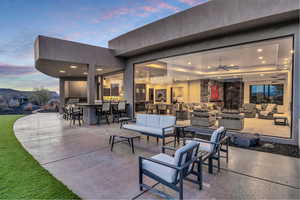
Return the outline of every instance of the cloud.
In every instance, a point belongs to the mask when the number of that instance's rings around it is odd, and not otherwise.
[[[187,4],[190,6],[193,6],[201,4],[206,2],[210,0],[177,0],[182,3]]]
[[[37,73],[36,69],[34,67],[30,66],[19,66],[15,65],[5,64],[0,63],[0,76],[19,76],[24,75]]]
[[[99,23],[106,20],[112,19],[117,17],[129,15],[142,17],[146,17],[153,13],[155,13],[159,12],[163,10],[168,10],[173,12],[177,12],[181,10],[177,7],[167,3],[161,0],[150,0],[148,1],[144,1],[148,4],[142,6],[138,5],[129,7],[130,6],[126,6],[112,9],[105,12],[99,17],[91,21],[94,23]]]

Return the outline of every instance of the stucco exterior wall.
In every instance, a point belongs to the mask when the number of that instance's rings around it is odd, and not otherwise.
[[[157,21],[127,33],[109,41],[109,48],[116,49],[117,55],[126,56],[130,56],[140,54],[147,51],[188,42],[193,40],[215,36],[226,33],[231,33],[237,31],[246,30],[254,27],[263,26],[270,23],[279,22],[299,16],[299,9],[300,5],[298,0],[212,0],[207,3],[194,7],[182,12],[177,13],[166,18]]]

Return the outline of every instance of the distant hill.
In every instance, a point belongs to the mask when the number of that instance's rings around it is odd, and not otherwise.
[[[22,96],[26,97],[30,97],[34,92],[35,91],[21,91],[12,89],[4,88],[0,88],[0,96],[4,96],[9,99],[11,98],[18,97],[22,97]],[[50,91],[51,97],[53,99],[58,99],[59,97],[60,96],[56,93],[58,92]]]

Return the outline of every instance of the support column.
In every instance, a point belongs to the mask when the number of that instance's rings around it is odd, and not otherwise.
[[[130,104],[129,109],[129,114],[132,118],[134,115],[134,71],[134,67],[133,63],[129,62],[126,67],[124,73],[124,91],[125,89],[124,97],[127,102],[128,103]]]
[[[87,86],[87,103],[90,104],[94,104],[96,97],[96,91],[97,88],[96,83],[96,65],[94,64],[89,64],[88,67]],[[87,107],[84,111],[84,115],[85,121],[88,125],[93,125],[97,123],[96,112],[95,108],[91,107]]]
[[[65,104],[65,80],[63,78],[59,78],[59,88],[60,102],[60,106],[59,111],[62,115],[63,112],[63,109],[62,109]]]

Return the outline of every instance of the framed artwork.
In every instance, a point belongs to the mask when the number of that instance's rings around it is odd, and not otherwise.
[[[214,102],[223,101],[223,84],[222,82],[214,81],[210,81],[209,84],[209,102]]]
[[[158,102],[166,102],[167,98],[167,90],[165,89],[156,89],[155,92],[155,101]]]

